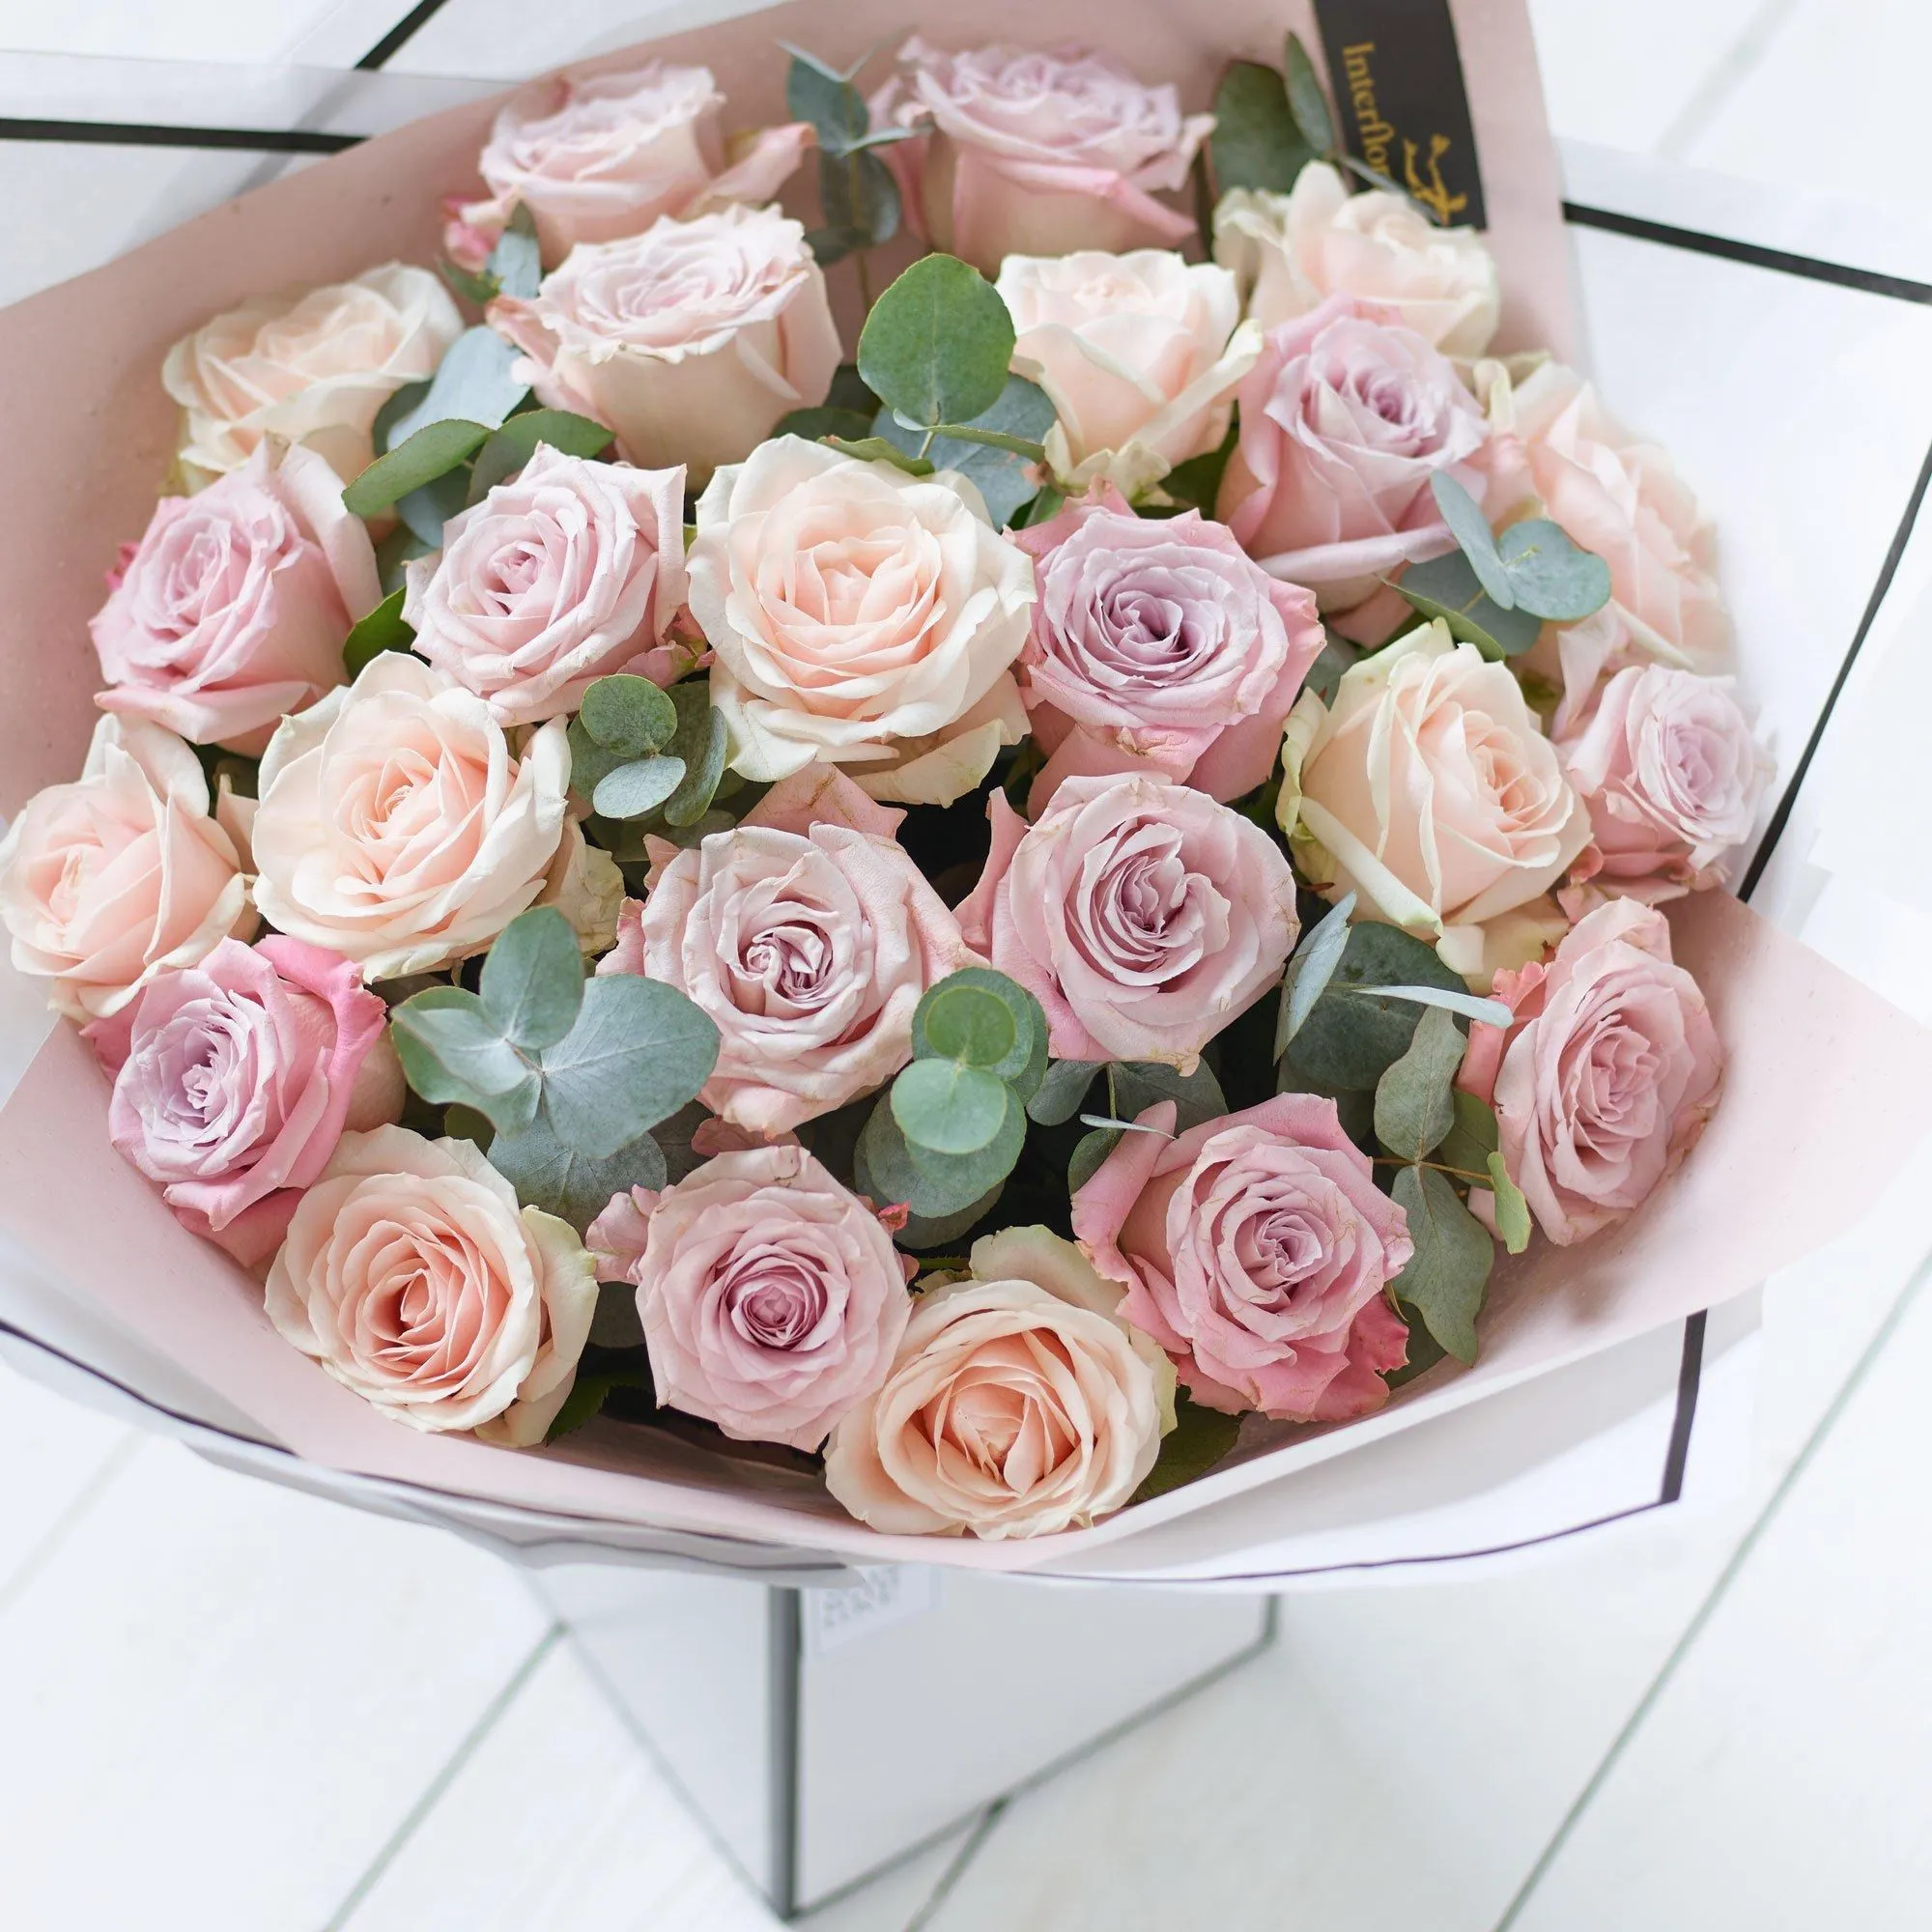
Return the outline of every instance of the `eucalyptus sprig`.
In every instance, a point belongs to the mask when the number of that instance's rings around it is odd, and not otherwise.
[[[723,718],[710,706],[708,683],[700,680],[677,684],[668,692],[640,676],[619,672],[594,681],[586,690],[578,714],[569,726],[573,788],[588,800],[599,817],[683,829],[698,823],[710,809],[724,775],[726,733]]]

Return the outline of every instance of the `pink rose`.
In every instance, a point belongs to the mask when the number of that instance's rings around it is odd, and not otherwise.
[[[1173,1370],[1122,1318],[1119,1287],[1100,1279],[1075,1247],[1040,1227],[1014,1227],[975,1242],[966,1277],[937,1280],[919,1296],[888,1378],[838,1422],[826,1450],[826,1486],[850,1514],[884,1533],[974,1535],[992,1540],[1037,1536],[1086,1524],[1127,1502],[1154,1465],[1162,1434],[1174,1426]]]
[[[1072,1202],[1074,1234],[1102,1274],[1128,1286],[1123,1314],[1166,1348],[1196,1401],[1233,1413],[1251,1408],[1296,1422],[1343,1420],[1368,1412],[1387,1399],[1384,1376],[1406,1360],[1406,1330],[1382,1293],[1413,1254],[1404,1209],[1375,1186],[1371,1162],[1342,1131],[1333,1100],[1287,1093],[1173,1138],[1176,1103],[1161,1101],[1140,1118],[1156,1132],[1127,1132]]]
[[[1284,722],[1323,639],[1312,594],[1260,571],[1223,526],[1190,512],[1167,522],[1137,519],[1117,493],[1105,488],[1043,525],[1013,533],[1015,542],[1035,556],[1037,598],[1020,664],[1022,694],[1037,740],[1050,755],[1032,789],[1029,807],[1037,815],[1064,778],[1144,771],[1230,801],[1264,782],[1276,762]]]
[[[493,717],[505,725],[536,723],[576,711],[589,683],[615,671],[635,672],[669,684],[674,669],[664,639],[685,597],[682,469],[646,470],[572,457],[540,443],[522,472],[445,524],[441,554],[408,563],[404,617],[415,630],[414,651],[489,703]]]
[[[616,952],[600,963],[599,972],[639,971],[685,993],[714,1021],[722,1037],[717,1065],[699,1097],[732,1124],[764,1135],[779,1134],[885,1084],[911,1059],[911,1015],[928,985],[975,960],[952,914],[892,835],[903,813],[873,804],[850,780],[822,768],[810,768],[775,786],[738,827],[667,857],[634,923],[627,905]]]
[[[615,1198],[590,1230],[588,1243],[603,1268],[636,1285],[656,1394],[662,1403],[713,1421],[733,1439],[781,1443],[806,1452],[816,1451],[838,1419],[884,1379],[912,1310],[905,1284],[909,1267],[872,1208],[796,1144],[721,1154],[659,1194],[640,1188]]]
[[[608,242],[639,233],[662,216],[689,216],[730,202],[762,203],[773,200],[812,142],[810,128],[796,123],[761,130],[729,166],[717,120],[724,100],[709,71],[649,61],[635,69],[582,76],[549,75],[518,90],[498,112],[477,166],[492,194],[485,201],[452,202],[444,250],[463,266],[479,270],[519,204],[534,217],[543,263],[554,268],[579,243]]]
[[[806,243],[804,227],[773,208],[753,210],[735,205],[687,220],[662,219],[641,234],[608,243],[581,245],[544,280],[534,299],[499,297],[489,305],[488,322],[525,353],[516,369],[546,405],[591,416],[614,431],[621,454],[645,469],[688,467],[700,477],[750,455],[785,413],[824,403],[842,354],[821,271]]]
[[[1654,904],[1722,881],[1722,855],[1747,838],[1774,768],[1733,694],[1732,682],[1658,666],[1630,666],[1615,673],[1603,687],[1592,713],[1556,743],[1568,776],[1591,813],[1593,864],[1573,873],[1573,880],[1588,879],[1595,890],[1624,894]]]
[[[468,1140],[429,1140],[398,1126],[344,1135],[322,1176],[300,1199],[266,1281],[266,1308],[277,1330],[340,1382],[392,1418],[424,1432],[472,1431],[485,1441],[517,1448],[538,1444],[570,1392],[598,1299],[593,1263],[570,1225],[534,1208],[520,1208],[511,1186]]]
[[[1213,214],[1213,258],[1238,274],[1251,317],[1265,330],[1314,310],[1329,296],[1342,295],[1384,305],[1401,324],[1448,355],[1464,360],[1483,355],[1498,324],[1498,271],[1478,229],[1437,227],[1408,198],[1375,189],[1351,194],[1339,172],[1326,162],[1313,161],[1301,168],[1290,194],[1239,189],[1224,194]]]
[[[1638,1207],[1693,1147],[1716,1104],[1721,1078],[1721,1050],[1702,993],[1690,976],[1672,962],[1669,928],[1662,914],[1630,898],[1615,898],[1585,916],[1563,940],[1547,971],[1532,968],[1508,994],[1517,1014],[1494,1081],[1493,1097],[1506,1167],[1549,1240],[1562,1246],[1579,1241]]]
[[[1349,611],[1376,593],[1379,578],[1456,548],[1430,488],[1434,473],[1447,470],[1483,501],[1486,482],[1471,463],[1487,434],[1482,413],[1447,360],[1421,336],[1385,319],[1389,311],[1338,295],[1305,316],[1274,327],[1239,389],[1239,439],[1223,478],[1216,513],[1269,573],[1315,588],[1323,610]]]
[[[125,548],[107,601],[89,625],[109,689],[97,698],[103,710],[150,719],[194,743],[219,743],[247,755],[259,755],[279,721],[346,680],[341,649],[352,626],[382,599],[375,557],[363,522],[343,509],[341,478],[309,449],[264,440],[245,464],[193,497],[161,498],[140,542]]]
[[[318,1178],[345,1129],[365,1130],[395,1121],[404,1100],[402,1072],[386,1035],[387,1009],[347,959],[272,934],[254,948],[225,939],[198,965],[152,980],[136,1004],[86,1032],[116,1078],[109,1110],[109,1134],[126,1159],[156,1184],[184,1226],[220,1244],[247,1265],[266,1261],[279,1244],[301,1191]]]
[[[1297,935],[1294,879],[1280,849],[1258,826],[1200,791],[1144,777],[1072,777],[1061,783],[1048,810],[1029,828],[997,788],[990,794],[993,845],[981,880],[957,912],[966,942],[1038,998],[1048,1017],[1051,1053],[1060,1059],[1158,1062],[1192,1070],[1204,1045],[1279,980]]]
[[[117,1012],[158,974],[199,962],[225,937],[252,932],[256,922],[236,839],[210,812],[209,787],[196,754],[179,738],[143,719],[109,716],[98,723],[80,781],[45,788],[26,803],[0,842],[0,918],[12,935],[12,963],[21,973],[48,980],[53,1003],[71,1018],[99,1018]]]
[[[1103,54],[1067,49],[1050,53],[996,45],[962,54],[946,54],[914,36],[899,50],[904,71],[873,101],[874,122],[922,129],[922,138],[883,150],[898,177],[910,220],[930,245],[961,257],[993,277],[1008,255],[1057,255],[1076,247],[1116,252],[1146,246],[1173,247],[1194,232],[1193,220],[1152,199],[1152,194],[1181,189],[1212,116],[1183,116],[1173,86],[1148,87]]]

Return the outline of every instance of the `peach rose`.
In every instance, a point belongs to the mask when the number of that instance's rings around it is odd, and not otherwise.
[[[1324,611],[1349,611],[1375,595],[1379,578],[1456,548],[1432,494],[1431,477],[1444,469],[1485,501],[1486,480],[1471,464],[1487,435],[1482,413],[1447,360],[1416,332],[1384,319],[1388,312],[1345,297],[1332,297],[1305,317],[1274,327],[1239,391],[1240,435],[1222,480],[1216,512],[1269,573],[1315,589]]]
[[[1056,1059],[1162,1062],[1191,1072],[1203,1046],[1280,979],[1296,937],[1295,888],[1288,861],[1261,828],[1200,791],[1144,777],[1073,777],[1060,784],[1050,808],[1029,828],[996,788],[989,797],[993,846],[980,881],[957,910],[966,942],[1038,999],[1048,1018],[1050,1051]]]
[[[622,455],[647,469],[687,466],[700,476],[750,455],[786,412],[824,402],[842,354],[821,271],[805,242],[803,226],[773,208],[751,210],[735,205],[686,220],[661,219],[640,235],[602,244],[580,244],[529,300],[504,296],[491,302],[486,319],[525,355],[513,367],[546,405],[592,416],[614,431]]]
[[[724,101],[709,70],[647,61],[638,68],[581,76],[549,75],[519,89],[498,112],[477,164],[491,196],[474,202],[452,201],[444,251],[461,265],[479,271],[519,204],[532,214],[545,267],[555,267],[580,242],[603,242],[638,234],[663,216],[687,216],[733,202],[756,204],[773,200],[812,143],[810,127],[794,123],[761,130],[728,166],[717,117]]]
[[[1066,49],[1049,53],[996,45],[959,54],[945,53],[914,36],[899,50],[903,71],[872,102],[874,123],[919,128],[923,137],[883,150],[900,183],[909,218],[924,240],[995,276],[1009,255],[1058,255],[1078,246],[1115,251],[1178,244],[1194,232],[1193,220],[1151,197],[1184,187],[1196,151],[1212,127],[1212,116],[1183,116],[1173,86],[1147,87],[1106,55]]]
[[[1506,665],[1486,662],[1473,645],[1455,642],[1440,620],[1420,626],[1344,673],[1330,709],[1304,696],[1289,724],[1286,781],[1277,807],[1282,829],[1299,843],[1309,872],[1335,897],[1353,888],[1380,917],[1435,943],[1452,969],[1477,978],[1505,962],[1493,950],[1514,927],[1501,927],[1487,940],[1483,928],[1548,895],[1590,839],[1590,818]]]
[[[1479,230],[1436,227],[1406,198],[1377,189],[1351,194],[1333,166],[1315,160],[1302,168],[1290,194],[1239,189],[1224,195],[1213,215],[1213,259],[1237,273],[1250,317],[1265,330],[1313,311],[1329,296],[1341,295],[1378,303],[1445,355],[1467,361],[1483,354],[1497,327],[1500,298],[1497,271]]]
[[[1227,432],[1235,393],[1262,350],[1259,331],[1241,322],[1238,293],[1232,273],[1211,264],[1187,264],[1178,253],[1146,249],[1118,256],[1086,250],[1055,258],[1010,255],[1000,268],[996,285],[1016,329],[1013,368],[1039,384],[1054,405],[1058,418],[1046,440],[1047,462],[1057,477],[1075,488],[1105,475],[1131,498],[1181,462],[1218,447]]]
[[[1492,1090],[1505,1165],[1548,1239],[1572,1245],[1635,1209],[1681,1162],[1702,1132],[1719,1097],[1723,1056],[1702,993],[1690,975],[1672,962],[1669,928],[1662,914],[1632,899],[1616,897],[1585,916],[1563,940],[1547,969],[1535,964],[1499,992],[1516,1009]],[[1475,1038],[1499,1031],[1479,1024],[1472,1029],[1471,1058],[1494,1043]]]
[[[1492,440],[1485,458],[1492,482],[1485,502],[1502,523],[1539,513],[1557,523],[1578,546],[1603,557],[1611,572],[1611,602],[1584,624],[1567,627],[1558,636],[1568,713],[1581,708],[1601,672],[1635,660],[1710,672],[1724,663],[1731,632],[1715,574],[1715,533],[1662,447],[1632,440],[1607,416],[1593,385],[1570,369],[1549,362],[1514,387],[1500,364],[1484,363],[1477,372],[1486,391]]]
[[[884,1533],[974,1535],[992,1540],[1037,1536],[1086,1524],[1127,1502],[1153,1467],[1163,1432],[1173,1427],[1173,1370],[1122,1318],[1120,1290],[1097,1277],[1076,1249],[1041,1227],[1015,1227],[975,1242],[968,1276],[937,1282],[919,1295],[888,1379],[838,1422],[826,1450],[826,1486],[850,1514]]]
[[[425,1138],[392,1126],[344,1137],[322,1176],[301,1199],[267,1278],[266,1310],[278,1331],[348,1388],[397,1421],[425,1432],[472,1431],[485,1441],[517,1448],[538,1444],[570,1392],[597,1302],[593,1262],[568,1224],[534,1208],[519,1208],[514,1191],[469,1141]]]
[[[699,1098],[717,1114],[749,1132],[774,1136],[882,1086],[912,1059],[911,1015],[929,984],[977,960],[960,936],[958,923],[892,836],[903,813],[880,807],[836,771],[817,766],[779,782],[738,827],[680,852],[665,846],[666,860],[639,913],[627,912],[618,951],[600,963],[599,972],[639,972],[686,994],[714,1021],[721,1040],[717,1065]]]
[[[720,1154],[661,1193],[639,1188],[613,1199],[586,1237],[602,1272],[635,1284],[656,1394],[662,1403],[713,1421],[732,1439],[781,1443],[807,1453],[817,1450],[839,1417],[884,1381],[912,1309],[905,1284],[909,1267],[869,1204],[846,1189],[805,1149],[788,1144]]]
[[[718,471],[697,505],[697,533],[688,557],[692,612],[717,654],[711,674],[711,701],[727,722],[732,768],[753,780],[776,780],[816,761],[845,765],[872,795],[913,803],[948,804],[984,779],[1001,745],[1019,742],[1027,724],[1009,669],[1025,639],[1034,591],[1027,556],[992,527],[975,485],[951,471],[916,478],[889,462],[866,462],[793,436],[760,445],[744,465]]]
[[[209,785],[194,752],[179,738],[145,720],[108,715],[98,722],[80,781],[44,788],[26,803],[0,842],[0,916],[12,937],[12,961],[18,972],[49,980],[52,1003],[71,1018],[89,1019],[115,1014],[160,973],[200,962],[226,937],[251,934],[256,923],[243,875],[244,858],[230,831],[210,814]]]
[[[1608,678],[1591,713],[1556,741],[1569,780],[1591,813],[1592,845],[1572,879],[1588,879],[1594,891],[1625,894],[1655,904],[1723,881],[1722,855],[1748,838],[1774,767],[1734,695],[1732,682],[1659,666],[1629,666]]]
[[[371,980],[428,971],[484,950],[543,891],[563,837],[570,758],[561,719],[537,728],[518,759],[483,701],[411,655],[385,651],[355,682],[282,724],[263,756],[254,831],[256,904],[270,925],[355,961]]]
[[[212,320],[169,349],[162,369],[162,384],[185,412],[179,461],[192,489],[240,467],[270,434],[315,449],[346,482],[373,461],[373,419],[396,389],[430,377],[464,327],[456,305],[437,275],[419,268],[390,262],[338,285],[255,298]]]
[[[1385,1375],[1406,1359],[1406,1330],[1382,1293],[1413,1254],[1404,1209],[1376,1186],[1370,1161],[1341,1129],[1334,1101],[1304,1094],[1287,1094],[1174,1137],[1177,1105],[1162,1100],[1139,1118],[1153,1132],[1127,1132],[1073,1200],[1073,1228],[1083,1249],[1104,1276],[1126,1285],[1123,1314],[1169,1351],[1195,1401],[1231,1413],[1251,1409],[1296,1422],[1343,1420],[1368,1412],[1386,1400]]]
[[[160,1188],[179,1220],[251,1266],[267,1262],[281,1241],[301,1191],[318,1178],[345,1130],[365,1130],[395,1121],[405,1098],[402,1069],[386,1033],[387,1009],[347,959],[274,934],[253,948],[226,938],[198,965],[156,977],[132,1006],[85,1031],[114,1078],[108,1133],[126,1159]]]
[[[416,630],[413,650],[488,702],[493,717],[503,725],[536,723],[576,711],[590,682],[621,670],[672,681],[673,669],[664,638],[685,599],[682,469],[648,470],[577,458],[540,444],[520,473],[443,525],[443,550],[407,563],[404,618]]]
[[[1145,771],[1231,801],[1265,782],[1277,759],[1283,724],[1324,639],[1311,593],[1269,578],[1246,556],[1225,527],[1190,512],[1165,522],[1136,518],[1119,494],[1104,486],[1045,524],[1015,532],[1012,540],[1035,557],[1037,589],[1031,636],[1021,657],[1022,695],[1036,738],[1050,756],[1031,788],[1030,809],[1037,815],[1065,777]]]
[[[108,687],[96,700],[103,710],[150,719],[194,743],[215,743],[257,756],[279,722],[345,680],[342,647],[354,623],[374,608],[383,595],[365,525],[343,508],[341,479],[315,451],[269,439],[242,465],[192,497],[162,497],[138,544],[125,546],[105,604],[89,624]]]

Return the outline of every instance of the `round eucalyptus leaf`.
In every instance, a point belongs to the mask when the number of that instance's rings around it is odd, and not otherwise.
[[[893,1115],[917,1157],[923,1150],[952,1156],[972,1155],[992,1144],[1006,1123],[1009,1111],[1020,1111],[1006,1084],[991,1074],[950,1059],[916,1059],[899,1073],[892,1089]]]
[[[479,986],[482,1011],[502,1036],[515,1046],[534,1052],[562,1040],[574,1024],[582,1003],[584,977],[582,957],[576,933],[562,914],[551,907],[534,907],[516,917],[497,938],[485,959]]]
[[[1044,1015],[1034,997],[1007,976],[987,967],[969,967],[958,970],[929,988],[915,1010],[912,1031],[915,1056],[961,1059],[1006,1081],[1021,1081],[1035,1058],[1037,1046],[1045,1035]],[[1003,1009],[1012,1030],[998,1057],[982,1058],[962,1049],[971,1013],[979,1013],[985,1029],[993,1026],[982,1006],[953,1006],[953,995],[968,995],[998,1004]],[[946,1045],[930,1032],[931,1016],[942,1011],[948,1015]],[[982,1029],[977,1036],[981,1050],[991,1045],[997,1032]]]
[[[687,768],[683,759],[674,755],[654,755],[614,767],[596,783],[593,796],[594,810],[602,816],[618,819],[641,818],[655,811],[668,800],[685,778]]]
[[[1020,1043],[1020,1026],[1012,1010],[991,991],[969,982],[942,981],[930,989],[923,1001],[919,1024],[930,1052],[939,1058],[957,1061],[972,1068],[992,1069],[1008,1059]]]
[[[648,679],[629,673],[617,673],[595,680],[586,690],[578,715],[582,725],[600,746],[633,759],[644,758],[670,744],[678,725],[677,712],[665,693]]]
[[[669,748],[686,765],[685,776],[664,806],[664,816],[671,827],[689,828],[705,818],[724,778],[728,737],[723,717],[710,706],[708,684],[700,679],[674,686],[670,694],[678,724]]]
[[[1500,554],[1519,607],[1542,619],[1572,623],[1588,616],[1608,601],[1611,590],[1610,571],[1603,557],[1577,547],[1555,523],[1539,519],[1513,525],[1500,539]]]
[[[933,253],[912,264],[876,300],[861,333],[857,360],[862,377],[886,407],[906,419],[927,425],[969,422],[995,405],[1005,388],[1015,339],[1012,322],[1003,298],[977,270],[952,256]]]

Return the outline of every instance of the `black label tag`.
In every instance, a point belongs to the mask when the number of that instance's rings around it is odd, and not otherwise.
[[[1350,154],[1401,185],[1446,223],[1483,227],[1487,217],[1469,108],[1448,0],[1314,0],[1344,139]]]

